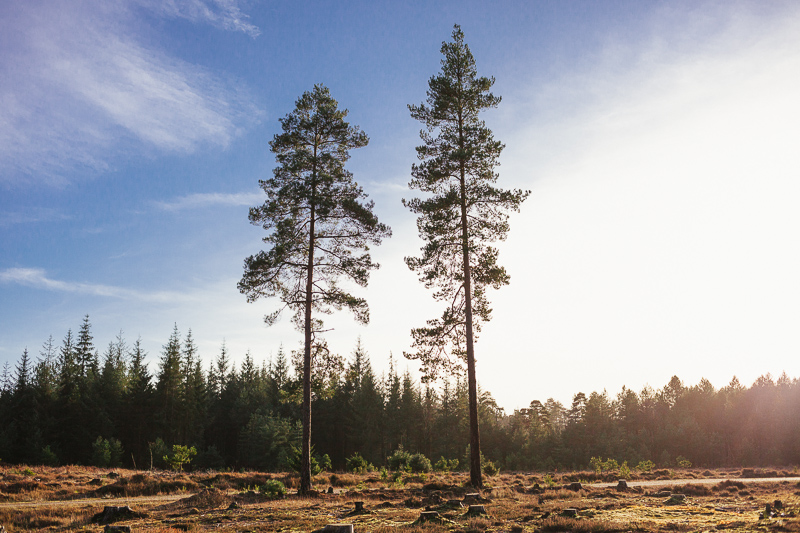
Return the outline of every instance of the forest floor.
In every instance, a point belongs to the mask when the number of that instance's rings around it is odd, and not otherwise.
[[[796,472],[769,470],[664,470],[629,476],[627,490],[617,488],[616,474],[597,475],[591,472],[541,473],[504,473],[486,478],[487,486],[476,499],[464,473],[405,475],[398,481],[383,479],[377,474],[320,474],[313,479],[319,493],[301,498],[292,492],[297,478],[286,474],[147,471],[111,470],[73,466],[55,468],[11,466],[0,467],[0,524],[9,533],[17,531],[103,531],[104,522],[93,518],[108,506],[130,506],[133,513],[113,521],[114,526],[130,526],[132,531],[243,531],[312,532],[330,524],[354,524],[354,532],[393,533],[652,532],[729,531],[800,532],[800,480]],[[278,479],[290,487],[288,496],[272,500],[258,490],[268,479]],[[470,505],[482,505],[486,514],[470,513]],[[364,511],[355,512],[360,501]]]

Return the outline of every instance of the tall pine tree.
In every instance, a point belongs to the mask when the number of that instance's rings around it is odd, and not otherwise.
[[[312,352],[322,325],[317,314],[347,308],[353,312],[357,321],[367,323],[369,318],[367,300],[348,293],[340,284],[340,279],[366,287],[370,270],[379,267],[370,259],[369,246],[390,235],[390,230],[373,215],[373,202],[365,202],[366,195],[345,166],[350,150],[368,145],[367,135],[345,121],[347,110],[340,110],[326,87],[317,84],[312,91],[304,93],[297,101],[295,110],[281,120],[282,131],[269,143],[279,165],[275,168],[273,177],[259,181],[268,198],[263,205],[250,210],[250,222],[270,232],[263,240],[272,247],[246,259],[244,275],[238,287],[251,302],[263,296],[279,298],[284,307],[266,317],[267,324],[274,324],[283,308],[287,307],[294,311],[295,324],[304,331],[303,380],[303,431],[300,493],[307,493],[311,488],[310,461],[311,429],[311,386]]]
[[[422,122],[426,128],[420,133],[423,144],[416,149],[420,163],[413,166],[410,188],[426,193],[426,197],[404,201],[404,205],[419,216],[417,224],[420,236],[426,243],[419,258],[405,258],[409,268],[417,272],[427,288],[435,288],[434,298],[448,304],[441,317],[427,322],[427,326],[412,330],[413,346],[407,357],[420,360],[427,375],[434,375],[443,368],[460,367],[466,362],[469,396],[471,458],[470,462],[471,483],[479,489],[482,485],[477,388],[475,368],[474,342],[482,323],[489,320],[491,311],[486,295],[486,288],[498,288],[510,281],[504,267],[497,264],[498,251],[487,243],[505,239],[509,230],[508,211],[516,211],[530,192],[518,190],[503,190],[495,186],[498,176],[494,171],[504,145],[494,139],[492,132],[479,117],[480,111],[498,106],[501,99],[490,92],[494,78],[478,77],[474,58],[457,24],[452,35],[453,41],[442,43],[442,71],[430,79],[426,103],[408,106],[412,117]]]

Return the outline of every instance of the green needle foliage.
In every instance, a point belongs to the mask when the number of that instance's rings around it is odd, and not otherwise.
[[[406,263],[434,293],[434,298],[447,304],[441,317],[427,321],[427,326],[412,330],[413,344],[406,357],[419,360],[428,379],[467,367],[470,409],[471,481],[475,487],[482,487],[474,351],[473,343],[483,324],[490,319],[491,310],[486,295],[486,288],[498,288],[509,283],[509,277],[504,268],[497,263],[498,251],[488,243],[505,240],[509,230],[508,211],[517,211],[530,191],[500,189],[494,185],[499,177],[494,171],[504,145],[496,140],[479,115],[482,110],[496,107],[501,99],[490,92],[495,78],[478,77],[475,62],[460,27],[455,25],[451,42],[442,43],[442,71],[430,79],[426,102],[418,106],[409,105],[411,116],[426,125],[420,134],[423,144],[416,149],[420,163],[413,165],[409,187],[425,193],[425,197],[402,201],[417,216],[419,236],[425,241],[421,257],[407,257]]]
[[[315,336],[322,331],[322,322],[312,312],[327,314],[345,308],[353,312],[358,322],[367,323],[370,318],[366,299],[351,294],[340,285],[341,279],[363,287],[367,285],[369,272],[379,266],[371,260],[368,247],[391,235],[389,227],[379,222],[373,211],[373,202],[366,202],[366,195],[343,165],[349,158],[349,150],[367,146],[367,135],[344,120],[348,110],[340,110],[326,87],[317,84],[312,91],[304,93],[297,101],[295,110],[281,120],[282,131],[269,144],[278,164],[271,178],[259,182],[267,197],[265,204],[250,209],[249,220],[270,233],[262,240],[271,247],[245,259],[244,275],[237,287],[251,302],[261,297],[278,297],[283,305],[264,319],[268,325],[274,324],[284,308],[293,309],[295,326],[304,331],[303,451],[300,492],[305,493],[311,489],[310,437],[311,362],[312,346],[323,342]]]

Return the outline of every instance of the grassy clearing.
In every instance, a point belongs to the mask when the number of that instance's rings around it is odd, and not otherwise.
[[[670,472],[662,485],[619,492],[613,488],[586,487],[589,472],[548,474],[549,485],[544,483],[544,475],[521,473],[502,474],[488,479],[490,486],[480,494],[488,516],[468,516],[468,501],[462,507],[448,502],[462,500],[472,489],[464,485],[469,476],[458,473],[405,476],[397,482],[372,474],[320,474],[313,479],[319,492],[311,497],[290,496],[272,501],[257,491],[269,478],[279,480],[291,489],[297,485],[296,477],[287,474],[198,472],[190,473],[115,471],[77,467],[48,468],[20,467],[0,469],[0,502],[0,523],[8,532],[50,530],[65,532],[83,530],[99,531],[102,526],[90,522],[93,515],[103,510],[104,500],[110,497],[132,498],[128,503],[143,516],[117,523],[131,526],[136,531],[257,531],[310,532],[332,523],[353,523],[357,532],[393,533],[524,533],[550,532],[705,531],[800,531],[800,484],[787,481],[757,483],[736,471],[704,471]],[[695,485],[671,482],[680,478],[711,478],[719,476],[731,478],[717,484]],[[422,510],[438,510],[441,521],[418,523]],[[684,494],[685,498],[679,505],[666,505],[664,492]],[[148,496],[174,494],[178,501],[167,503],[146,500]],[[58,500],[66,501],[89,498],[91,504],[59,505]],[[46,502],[35,508],[14,507],[15,502]],[[580,490],[568,490],[563,486],[575,480],[585,484]],[[364,513],[355,513],[356,502],[363,502]],[[765,516],[766,504],[771,505],[772,513]]]

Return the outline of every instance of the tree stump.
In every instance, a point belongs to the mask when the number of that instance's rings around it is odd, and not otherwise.
[[[91,520],[94,523],[105,524],[114,522],[114,521],[140,517],[141,515],[135,512],[128,506],[105,506],[103,512],[95,514]]]
[[[616,490],[619,491],[627,491],[628,489],[628,485],[626,480],[622,479],[621,479],[619,480],[618,481],[618,485],[616,486]]]
[[[672,494],[668,499],[664,501],[664,505],[680,505],[684,503],[686,496],[682,494]]]
[[[418,520],[420,522],[427,522],[431,521],[436,522],[440,520],[439,512],[435,511],[422,511]]]
[[[475,501],[479,501],[480,499],[480,493],[468,493],[464,495],[463,502],[468,503],[466,502]]]
[[[327,524],[322,530],[322,532],[327,533],[353,533],[354,531],[353,524]]]
[[[576,518],[578,514],[576,508],[566,508],[562,510],[561,515],[565,517],[574,518]]]
[[[463,507],[461,500],[455,499],[448,499],[445,505],[448,507],[459,508]]]
[[[126,525],[115,526],[113,525],[105,525],[104,529],[104,533],[131,533],[131,527]]]
[[[583,485],[579,482],[572,482],[564,486],[565,489],[577,492],[581,490]]]
[[[362,501],[355,501],[354,504],[355,504],[355,508],[354,512],[359,513],[363,512],[365,511],[364,506],[364,502]]]
[[[484,505],[470,505],[466,514],[472,516],[487,515]]]

